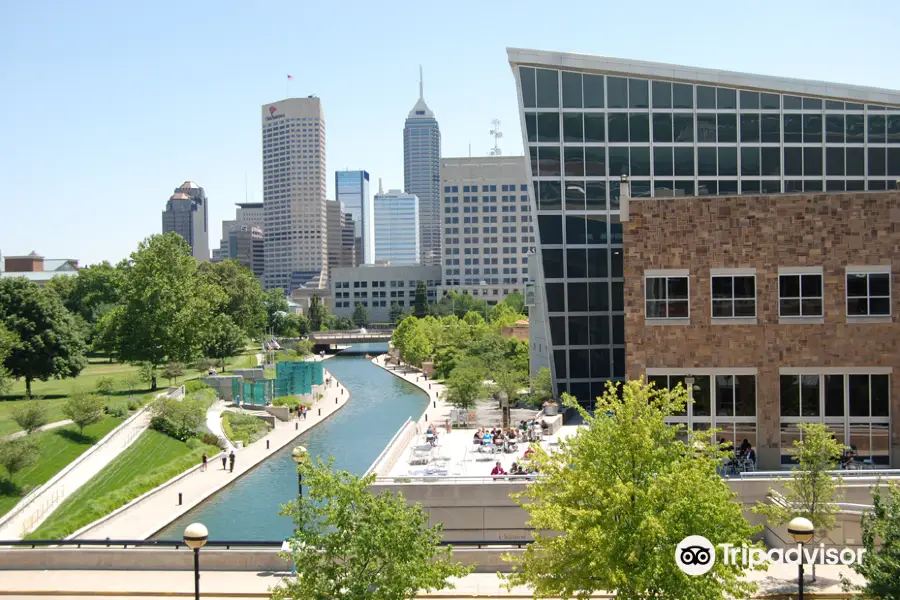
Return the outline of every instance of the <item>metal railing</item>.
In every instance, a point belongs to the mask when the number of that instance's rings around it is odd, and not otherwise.
[[[863,480],[870,479],[878,479],[887,477],[894,478],[900,478],[900,469],[870,469],[854,470],[837,470],[827,471],[826,474],[836,477],[839,476],[845,479]],[[779,471],[754,471],[742,472],[735,476],[729,476],[729,478],[752,479],[768,479],[789,478],[793,476],[794,469]]]
[[[171,540],[139,540],[117,539],[55,539],[43,540],[35,539],[33,540],[0,540],[0,550],[14,548],[34,549],[50,547],[69,547],[77,549],[88,547],[119,549],[158,548],[189,549],[183,541]],[[481,549],[510,547],[522,548],[534,542],[531,540],[469,540],[455,541],[441,540],[438,545],[459,548]],[[281,549],[285,540],[261,540],[257,541],[235,540],[216,541],[210,540],[203,547],[229,550],[243,548]]]
[[[538,473],[523,475],[462,475],[420,474],[393,476],[380,476],[376,478],[375,484],[436,483],[451,484],[472,484],[495,483],[529,483],[542,476]]]
[[[32,513],[25,520],[22,525],[22,529],[21,534],[23,537],[53,509],[65,498],[64,487],[54,490],[52,496],[44,501],[36,511]]]

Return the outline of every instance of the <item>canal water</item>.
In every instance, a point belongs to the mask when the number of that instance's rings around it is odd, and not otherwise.
[[[280,505],[294,498],[297,492],[297,474],[290,453],[295,444],[305,446],[312,457],[334,457],[335,468],[358,474],[364,473],[407,419],[420,417],[428,404],[427,395],[416,387],[388,373],[359,354],[338,356],[327,360],[325,367],[351,392],[351,401],[324,422],[315,427],[259,465],[252,471],[181,517],[157,535],[157,539],[172,540],[181,539],[185,527],[192,522],[200,522],[206,525],[213,540],[279,540],[287,538],[293,531],[290,519],[278,515]],[[354,347],[353,351],[376,353],[386,352],[385,344],[368,344]]]

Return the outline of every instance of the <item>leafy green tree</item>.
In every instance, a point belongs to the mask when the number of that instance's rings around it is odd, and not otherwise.
[[[227,359],[240,353],[245,349],[247,340],[246,330],[237,325],[228,314],[221,313],[214,316],[205,330],[204,355],[219,360],[224,372]]]
[[[294,346],[294,348],[300,358],[307,356],[312,354],[314,346],[312,340],[305,339],[297,342]]]
[[[406,341],[405,350],[401,356],[404,361],[417,367],[421,367],[423,362],[430,356],[433,351],[433,347],[419,321],[410,336]]]
[[[428,312],[428,308],[427,289],[425,281],[419,280],[416,288],[413,306],[413,314],[420,319],[425,317]]]
[[[85,355],[86,347],[70,312],[66,310],[57,295],[24,278],[15,277],[0,279],[0,322],[17,337],[3,365],[13,377],[26,379],[26,396],[31,396],[31,384],[35,379],[45,381],[51,378],[61,379],[76,376],[88,365]]]
[[[833,476],[829,471],[835,470],[844,448],[823,423],[801,423],[799,427],[801,432],[801,440],[795,440],[789,453],[797,464],[792,470],[792,477],[783,481],[786,505],[781,503],[758,503],[753,512],[764,515],[772,526],[779,526],[798,516],[807,518],[813,523],[817,537],[824,537],[834,525],[839,508],[836,502],[840,497],[841,476]],[[815,580],[815,564],[813,564],[812,579]]]
[[[102,332],[99,326],[102,317],[111,311],[119,301],[120,271],[105,260],[104,262],[79,268],[78,277],[55,277],[48,282],[46,288],[58,295],[65,306],[74,316],[84,334],[84,338],[94,351],[103,352],[107,351],[99,337]]]
[[[326,306],[321,301],[317,295],[313,295],[308,311],[308,316],[310,323],[310,330],[315,332],[323,330],[323,324],[327,324],[327,319],[328,311]]]
[[[498,393],[502,392],[506,394],[509,400],[510,406],[514,406],[522,393],[522,389],[528,385],[528,378],[526,372],[512,368],[509,364],[505,364],[495,371],[491,371],[490,374],[494,382],[493,390]]]
[[[16,343],[16,336],[7,330],[2,320],[0,320],[0,394],[6,393],[11,385],[11,378],[9,373],[5,366],[5,362]]]
[[[436,350],[434,356],[434,366],[437,376],[446,379],[454,369],[458,361],[463,355],[463,351],[457,347],[452,345],[448,345]]]
[[[266,314],[266,330],[277,335],[283,335],[284,333],[282,329],[288,325],[279,320],[288,313],[289,307],[283,288],[275,288],[264,293],[263,298],[263,303]]]
[[[116,380],[111,377],[103,377],[97,381],[95,388],[97,393],[108,398],[110,396],[115,393],[117,387]]]
[[[199,275],[197,265],[184,238],[173,232],[162,235],[154,235],[140,243],[137,251],[132,254],[122,276],[121,304],[105,318],[110,320],[105,326],[115,330],[115,345],[120,359],[133,364],[149,363],[154,369],[151,385],[152,391],[156,389],[155,369],[170,362],[192,363],[202,355],[206,327],[213,315],[212,308],[223,304],[224,293]]]
[[[469,312],[474,312],[480,314],[484,318],[489,312],[489,307],[486,301],[466,293],[458,293],[452,290],[446,294],[436,303],[429,307],[431,313],[437,316],[442,316],[455,315],[461,318]]]
[[[177,383],[178,378],[183,376],[185,372],[185,364],[175,361],[173,361],[168,363],[163,367],[162,374],[169,382],[170,386],[172,385],[173,381]]]
[[[392,346],[398,351],[402,360],[406,350],[407,344],[413,332],[417,329],[418,319],[414,316],[410,316],[405,319],[397,326],[392,334],[391,341]]]
[[[151,419],[151,428],[177,439],[184,441],[196,436],[199,428],[205,421],[208,405],[203,399],[187,397],[179,401],[171,398],[159,397],[150,405]]]
[[[515,291],[506,296],[502,301],[495,306],[495,307],[503,305],[508,306],[514,314],[526,315],[525,299],[522,293]]]
[[[215,263],[205,261],[199,265],[200,274],[212,285],[216,286],[223,291],[222,302],[211,309],[217,313],[221,312],[230,317],[231,321],[244,332],[247,337],[255,337],[261,333],[266,324],[268,314],[266,299],[258,279],[251,270],[234,260],[226,260]]]
[[[429,528],[427,515],[421,506],[409,506],[401,494],[387,491],[375,495],[369,490],[375,476],[360,477],[344,471],[332,471],[333,460],[326,464],[319,461],[315,464],[306,461],[298,466],[308,492],[283,506],[281,514],[292,518],[295,528],[287,557],[293,558],[299,576],[283,579],[272,591],[272,599],[303,598],[316,599],[349,598],[356,600],[410,600],[418,596],[420,590],[431,591],[453,587],[448,578],[465,576],[471,569],[453,561],[451,548],[439,546],[442,537],[440,524]]]
[[[561,444],[558,452],[550,455],[539,449],[531,457],[542,477],[513,498],[529,513],[536,539],[520,557],[507,557],[517,570],[507,578],[509,585],[530,585],[536,597],[581,597],[602,590],[613,594],[620,600],[643,600],[647,598],[691,598],[695,600],[723,600],[727,597],[748,597],[755,585],[743,579],[744,566],[717,560],[708,576],[693,577],[681,572],[673,556],[677,544],[689,535],[702,535],[716,543],[750,544],[750,537],[760,530],[749,525],[726,482],[716,472],[722,454],[705,431],[693,434],[690,446],[677,440],[678,427],[666,425],[665,419],[685,407],[687,398],[683,389],[657,391],[639,380],[625,383],[620,400],[612,384],[600,401],[594,418],[567,395],[567,405],[579,411],[586,425]]]
[[[445,399],[452,405],[465,410],[475,407],[477,401],[485,392],[485,368],[483,363],[477,359],[467,355],[455,367],[446,381]]]
[[[47,409],[45,404],[41,403],[39,399],[30,402],[22,403],[15,407],[12,414],[14,421],[29,435],[38,430],[39,428],[48,423],[49,418]]]
[[[8,474],[8,481],[11,483],[15,473],[29,466],[35,462],[39,455],[39,448],[29,439],[15,439],[7,441],[0,442],[0,463],[6,470]]]
[[[850,567],[865,579],[865,585],[854,585],[842,576],[845,591],[853,591],[860,592],[860,597],[869,600],[900,600],[900,485],[890,484],[887,499],[879,493],[875,493],[872,511],[864,513],[861,521],[863,546],[865,550],[861,563],[855,563]]]
[[[491,323],[498,332],[503,327],[509,327],[514,325],[516,321],[526,319],[525,315],[517,312],[509,305],[501,302],[494,306],[490,314]]]
[[[353,324],[357,327],[365,327],[369,321],[369,317],[367,309],[358,301],[355,306],[354,311],[352,317]]]
[[[537,407],[541,406],[545,402],[553,398],[552,379],[551,372],[548,367],[541,367],[532,379],[531,383],[532,391],[530,396],[532,404]]]
[[[104,403],[102,398],[81,392],[75,392],[64,404],[62,410],[64,415],[75,423],[79,428],[79,432],[83,435],[84,428],[90,425],[98,422],[103,418],[104,410]]]
[[[344,331],[353,329],[356,326],[353,318],[345,316],[339,317],[334,317],[333,322],[329,328],[330,329],[339,330]]]
[[[389,316],[390,322],[394,324],[398,324],[405,316],[402,308],[398,305],[396,301],[392,301],[390,305]]]

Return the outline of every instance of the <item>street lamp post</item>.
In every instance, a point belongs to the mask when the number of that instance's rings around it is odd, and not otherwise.
[[[203,524],[197,523],[193,523],[186,528],[184,532],[184,542],[193,550],[194,558],[195,586],[195,600],[200,600],[200,595],[199,587],[200,583],[199,560],[199,550],[208,542],[208,530]]]
[[[306,448],[302,446],[296,446],[292,451],[291,456],[298,466],[298,495],[302,498],[302,472],[299,468],[301,464],[307,460],[308,456],[308,452]]]
[[[796,517],[789,522],[787,530],[796,543],[802,545],[809,542],[813,539],[815,530],[813,524],[810,520],[803,517]],[[798,568],[799,572],[798,577],[798,600],[803,600],[804,571],[803,560],[803,554],[801,550]]]

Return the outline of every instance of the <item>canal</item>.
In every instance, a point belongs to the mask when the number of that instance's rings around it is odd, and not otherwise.
[[[374,365],[362,355],[340,355],[328,360],[325,366],[351,393],[351,401],[327,420],[304,434],[230,486],[202,503],[171,524],[155,537],[159,539],[181,539],[185,527],[192,522],[202,522],[209,530],[211,540],[283,540],[293,532],[290,519],[278,515],[280,505],[295,497],[297,492],[297,474],[290,453],[295,444],[306,446],[311,457],[334,458],[336,468],[359,474],[366,471],[407,418],[419,419],[429,400],[424,392]],[[359,345],[355,350],[374,354],[386,352],[386,344]]]

